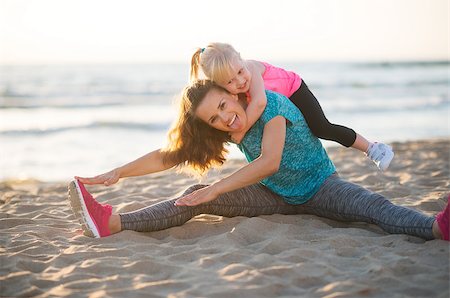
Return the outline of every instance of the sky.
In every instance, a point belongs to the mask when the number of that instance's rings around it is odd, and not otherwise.
[[[242,0],[217,1],[213,0],[157,0],[0,0],[0,64],[117,63],[168,62],[187,62],[196,47],[204,47],[209,42],[217,41],[231,43],[244,58],[271,61],[385,61],[408,60],[449,60],[449,0],[271,0],[246,1]]]

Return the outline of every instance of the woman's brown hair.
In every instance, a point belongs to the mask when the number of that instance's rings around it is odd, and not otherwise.
[[[230,139],[229,134],[211,127],[196,116],[195,113],[199,105],[208,93],[210,91],[214,89],[226,92],[226,90],[220,87],[209,80],[198,80],[193,82],[184,89],[180,99],[179,114],[177,119],[168,133],[169,144],[163,151],[163,161],[189,167],[199,174],[203,174],[212,167],[222,165],[226,159],[225,156],[229,151],[225,149],[225,145]]]

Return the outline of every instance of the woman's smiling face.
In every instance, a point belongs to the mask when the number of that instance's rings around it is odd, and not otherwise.
[[[212,127],[225,132],[240,132],[246,127],[247,119],[245,111],[239,102],[237,95],[233,95],[223,90],[212,88],[206,95],[195,111],[196,116]]]

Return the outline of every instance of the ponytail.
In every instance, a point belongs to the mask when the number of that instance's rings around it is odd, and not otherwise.
[[[196,81],[199,77],[200,60],[200,56],[202,52],[202,48],[198,48],[191,58],[190,75],[190,80],[191,82]]]

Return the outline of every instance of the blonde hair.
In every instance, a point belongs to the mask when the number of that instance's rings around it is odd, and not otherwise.
[[[168,134],[169,144],[163,151],[163,163],[174,163],[182,167],[187,167],[201,175],[208,171],[211,167],[222,165],[226,159],[225,156],[228,152],[225,148],[225,144],[230,140],[228,133],[213,128],[196,116],[195,113],[199,105],[209,92],[214,89],[221,91],[228,92],[227,91],[209,80],[198,80],[193,82],[184,89],[180,99],[179,114]]]
[[[221,84],[230,77],[231,72],[230,65],[236,58],[241,59],[240,55],[231,45],[224,43],[209,43],[206,48],[198,48],[193,55],[191,60],[190,75],[190,80],[194,81],[199,79],[199,69],[203,72],[206,77],[214,82]]]

